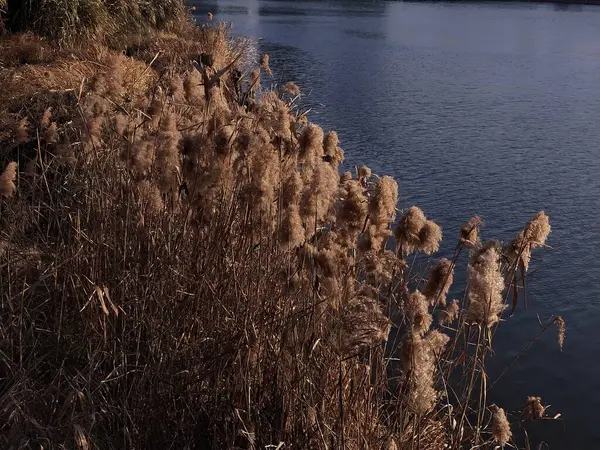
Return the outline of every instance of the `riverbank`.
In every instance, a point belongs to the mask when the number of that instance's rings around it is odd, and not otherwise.
[[[409,262],[415,254],[436,255],[443,230],[417,207],[397,212],[398,186],[391,177],[374,175],[365,165],[342,174],[338,170],[344,158],[337,134],[311,123],[296,102],[302,93],[291,79],[279,84],[265,54],[245,67],[238,63],[252,51],[247,41],[230,37],[226,24],[207,23],[195,28],[185,19],[162,30],[149,28],[144,36],[130,36],[124,51],[111,40],[74,44],[68,35],[60,48],[43,36],[24,33],[1,38],[0,77],[8,82],[0,97],[0,212],[0,292],[5,292],[0,313],[2,330],[0,437],[4,446],[38,445],[77,448],[260,448],[285,445],[294,448],[399,448],[505,444],[516,440],[522,423],[546,415],[539,397],[531,397],[517,414],[485,403],[485,359],[507,299],[518,305],[531,251],[544,244],[550,230],[548,217],[540,212],[511,243],[481,242],[478,217],[455,232],[456,252],[451,259],[431,259],[432,271],[414,273]],[[469,260],[469,291],[460,302],[447,297],[460,256]],[[404,330],[396,342],[387,342],[392,327]],[[554,318],[546,328],[557,326],[563,337],[564,321]],[[390,357],[398,362],[390,373]]]

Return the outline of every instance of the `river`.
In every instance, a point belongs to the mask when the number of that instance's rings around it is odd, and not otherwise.
[[[535,251],[528,280],[529,309],[522,308],[502,325],[496,337],[496,353],[490,360],[491,380],[539,332],[538,315],[542,321],[561,314],[568,324],[563,353],[559,351],[555,330],[551,328],[490,392],[492,400],[509,411],[517,411],[529,395],[541,396],[550,414],[562,413],[562,420],[533,423],[528,429],[538,444],[543,438],[551,449],[600,449],[600,357],[600,258],[595,253],[600,246],[600,7],[525,3],[337,1],[196,1],[198,21],[203,21],[210,10],[216,20],[233,21],[235,34],[261,38],[261,51],[270,53],[274,74],[300,84],[312,121],[338,132],[348,162],[369,165],[376,173],[393,175],[400,185],[400,207],[418,205],[446,231],[442,254],[451,254],[459,226],[475,213],[485,219],[484,237],[508,240],[540,209],[551,217],[552,231],[548,243],[552,248]]]

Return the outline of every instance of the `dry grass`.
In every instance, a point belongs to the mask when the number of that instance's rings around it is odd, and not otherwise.
[[[288,93],[262,91],[250,77],[261,61],[234,77],[234,69],[217,72],[236,58],[238,50],[221,25],[195,30],[193,41],[163,33],[139,43],[131,58],[108,48],[60,50],[28,35],[3,39],[0,75],[11,87],[1,92],[0,165],[3,196],[0,205],[0,443],[4,448],[264,448],[268,445],[302,449],[493,448],[493,442],[512,443],[520,420],[546,417],[538,397],[529,400],[520,418],[488,406],[485,362],[504,307],[525,280],[522,253],[543,245],[550,228],[540,215],[506,249],[493,242],[480,245],[478,217],[468,229],[456,230],[457,248],[452,260],[441,260],[429,275],[417,273],[405,254],[436,252],[442,236],[440,228],[417,208],[397,213],[398,187],[392,178],[374,176],[366,166],[341,176],[338,169],[343,156],[336,137],[297,115]],[[469,249],[469,294],[444,308],[458,259]],[[202,75],[189,63],[198,52],[214,55],[215,67],[201,67]],[[18,40],[28,41],[36,63],[21,64]],[[257,100],[238,94],[249,89],[260,91]],[[556,322],[563,337],[564,321]]]
[[[3,26],[10,32],[16,33],[30,31],[37,35],[47,37],[52,42],[57,42],[62,45],[71,44],[86,40],[120,45],[129,40],[131,36],[147,35],[156,29],[177,30],[186,15],[182,0],[162,0],[140,1],[118,0],[21,0],[0,4],[0,9],[6,12],[1,16]]]

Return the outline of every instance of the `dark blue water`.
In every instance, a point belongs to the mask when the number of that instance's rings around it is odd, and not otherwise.
[[[226,1],[195,2],[200,22],[210,10],[217,20],[233,21],[235,34],[262,38],[260,50],[270,52],[273,71],[284,79],[296,81],[305,91],[305,104],[314,107],[309,117],[327,129],[336,129],[350,164],[366,164],[378,173],[393,175],[399,182],[402,208],[416,204],[445,229],[444,253],[453,250],[459,225],[476,213],[485,219],[484,237],[510,239],[540,209],[546,210],[552,221],[551,248],[535,252],[529,279],[529,310],[521,310],[500,327],[490,368],[492,378],[539,330],[537,315],[543,320],[561,314],[567,322],[567,335],[563,354],[558,349],[555,330],[549,330],[489,394],[496,403],[508,410],[517,410],[529,395],[541,396],[552,413],[562,412],[564,420],[538,423],[530,430],[538,443],[543,437],[553,449],[600,449],[600,358],[600,256],[600,74],[600,8],[517,3],[417,3],[365,1]]]

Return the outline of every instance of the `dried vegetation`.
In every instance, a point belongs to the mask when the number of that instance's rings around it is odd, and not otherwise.
[[[539,397],[530,397],[520,416],[486,405],[485,359],[490,355],[493,334],[511,297],[515,305],[529,264],[531,250],[544,244],[551,227],[542,212],[506,248],[494,241],[480,242],[478,217],[456,231],[457,247],[452,259],[439,259],[429,274],[418,275],[406,255],[437,252],[442,238],[441,228],[416,207],[398,213],[398,186],[392,178],[375,176],[367,166],[340,175],[344,155],[337,135],[308,122],[295,103],[300,91],[293,82],[265,92],[256,81],[261,72],[271,76],[268,57],[257,58],[251,68],[240,66],[240,52],[250,52],[229,37],[223,23],[197,28],[182,24],[186,37],[158,32],[127,55],[103,45],[65,50],[29,34],[1,38],[0,75],[6,88],[0,93],[0,445],[4,448],[227,448],[394,449],[486,448],[511,443],[519,423],[546,417]],[[468,251],[468,287],[453,288],[454,269],[462,251]],[[450,291],[463,294],[461,300],[446,301]],[[562,347],[565,324],[556,318]],[[212,57],[207,60],[191,65],[201,52]]]

